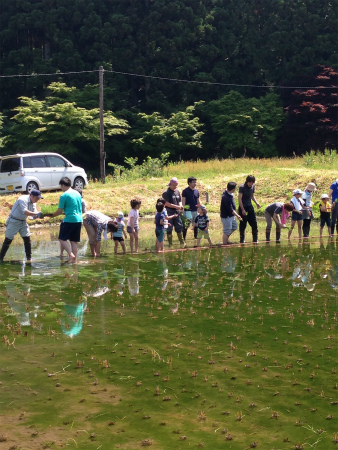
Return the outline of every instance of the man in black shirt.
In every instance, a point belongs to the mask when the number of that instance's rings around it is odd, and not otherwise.
[[[182,191],[182,203],[183,207],[189,206],[189,209],[185,208],[184,211],[184,216],[192,223],[194,223],[196,218],[198,214],[197,211],[197,207],[200,203],[199,198],[199,191],[195,188],[197,179],[194,177],[189,177],[187,181],[188,185],[189,186]],[[189,227],[190,223],[188,221],[188,226],[183,228],[183,234],[184,240],[186,239],[187,231]],[[194,226],[194,236],[196,240],[197,238],[198,228]]]
[[[252,199],[256,205],[258,209],[261,207],[257,201],[254,194],[255,192],[255,177],[252,175],[248,175],[244,184],[240,185],[238,198],[239,204],[238,212],[242,219],[240,223],[240,243],[245,243],[245,230],[248,222],[252,229],[253,242],[258,244],[258,228],[256,216],[254,208],[252,204]]]
[[[169,217],[178,213],[183,212],[183,207],[180,193],[177,188],[178,184],[178,179],[175,177],[170,180],[168,189],[161,195],[165,201],[165,206]],[[186,244],[183,237],[183,224],[179,215],[169,220],[170,225],[168,228],[167,233],[168,243],[170,248],[172,245],[172,233],[174,228],[177,234],[178,238],[180,242],[181,248],[185,248]]]

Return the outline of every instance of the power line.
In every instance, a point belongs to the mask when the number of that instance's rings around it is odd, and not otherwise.
[[[205,81],[189,80],[176,78],[164,77],[140,74],[127,72],[108,70],[104,69],[104,73],[109,73],[134,77],[143,78],[180,83],[215,86],[230,87],[241,87],[265,89],[313,89],[317,90],[328,89],[337,89],[338,86],[292,86],[270,85],[237,84],[235,83],[226,83]],[[71,75],[89,73],[99,73],[99,68],[94,70],[78,71],[47,73],[20,74],[8,75],[0,75],[0,78],[26,78],[46,76],[50,76]]]

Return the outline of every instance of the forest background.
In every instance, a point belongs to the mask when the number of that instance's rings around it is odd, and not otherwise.
[[[82,166],[95,176],[99,167],[99,66],[104,68],[105,147],[108,162],[116,172],[125,161],[140,162],[169,152],[169,161],[217,158],[289,156],[300,155],[311,150],[337,149],[337,0],[202,0],[73,0],[30,0],[9,2],[0,0],[0,77],[1,86],[0,109],[0,155],[26,151],[57,151]]]

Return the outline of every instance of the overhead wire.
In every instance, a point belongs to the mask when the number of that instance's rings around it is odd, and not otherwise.
[[[228,83],[205,81],[181,79],[177,78],[165,77],[141,74],[103,69],[103,73],[109,73],[134,77],[165,81],[177,83],[187,83],[201,85],[229,87],[241,87],[261,89],[313,89],[317,90],[328,89],[337,89],[338,86],[294,86],[272,85],[239,84],[235,83]],[[96,73],[100,72],[100,69],[93,69],[95,70],[73,71],[65,72],[43,73],[20,74],[4,75],[0,75],[0,78],[18,78],[27,77],[25,78],[34,77],[48,76],[74,75],[88,73]]]

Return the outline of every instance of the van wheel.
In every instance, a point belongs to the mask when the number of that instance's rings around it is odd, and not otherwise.
[[[84,189],[85,185],[85,182],[83,178],[81,177],[76,177],[73,184],[73,188],[75,189],[77,188]]]
[[[28,183],[26,187],[26,191],[28,194],[33,190],[39,190],[39,186],[34,182],[32,181]]]

